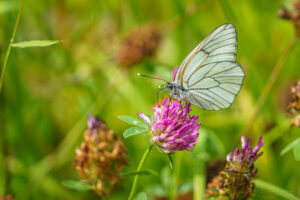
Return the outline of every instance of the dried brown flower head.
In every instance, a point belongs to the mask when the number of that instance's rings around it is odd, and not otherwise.
[[[295,85],[291,87],[292,99],[291,103],[289,104],[287,108],[289,117],[292,121],[291,126],[296,126],[300,127],[300,80],[299,80],[296,85]]]
[[[300,35],[300,2],[299,0],[295,0],[292,4],[292,9],[289,9],[281,7],[278,12],[278,13],[281,18],[291,20],[294,25],[298,38]]]
[[[88,123],[88,128],[84,134],[84,140],[79,148],[76,149],[76,158],[75,156],[76,169],[86,182],[94,186],[97,193],[101,196],[108,196],[111,191],[116,185],[122,181],[117,175],[121,173],[123,165],[127,165],[128,164],[127,160],[125,156],[126,152],[125,148],[120,139],[114,134],[112,130],[108,130],[105,124],[100,120],[92,116],[89,116]]]
[[[131,30],[131,31],[123,41],[123,42],[117,55],[116,59],[119,64],[126,67],[130,67],[136,64],[142,60],[143,59],[147,57],[153,56],[161,40],[161,33],[157,27],[153,25],[147,25],[142,27]]]

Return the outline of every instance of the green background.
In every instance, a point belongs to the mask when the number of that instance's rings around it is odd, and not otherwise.
[[[300,48],[298,42],[289,53],[270,93],[266,93],[266,99],[255,120],[251,120],[258,98],[262,95],[271,73],[291,41],[295,33],[292,23],[287,20],[280,19],[277,14],[279,7],[290,2],[267,0],[260,1],[228,0],[191,0],[185,1],[175,0],[129,1],[115,0],[108,1],[88,0],[32,0],[25,3],[15,40],[17,42],[29,40],[63,40],[60,44],[42,48],[13,48],[10,55],[0,100],[0,194],[12,194],[18,199],[98,199],[90,192],[75,192],[61,185],[61,181],[78,178],[73,161],[76,147],[80,144],[89,112],[103,119],[112,130],[121,137],[124,130],[130,127],[116,117],[120,115],[136,116],[140,111],[152,115],[152,107],[156,102],[157,81],[135,76],[137,72],[152,75],[160,75],[169,80],[172,68],[179,65],[188,53],[212,30],[223,23],[234,23],[238,34],[238,47],[237,60],[241,65],[245,73],[245,79],[241,91],[230,108],[222,111],[205,111],[193,106],[192,113],[198,115],[202,124],[199,132],[205,142],[196,146],[194,153],[184,152],[177,153],[174,158],[178,184],[193,181],[193,175],[200,162],[217,158],[223,158],[236,147],[240,147],[240,137],[246,126],[252,127],[246,136],[253,138],[253,147],[261,134],[265,144],[262,150],[264,154],[256,163],[259,178],[300,196],[300,176],[299,163],[294,159],[293,152],[289,152],[283,156],[279,154],[285,146],[299,137],[300,129],[296,127],[290,128],[290,122],[285,109],[289,102],[290,85],[300,78]],[[155,55],[130,68],[125,68],[115,63],[115,58],[122,40],[131,29],[150,23],[156,24],[161,30],[163,39]],[[0,0],[0,45],[1,69],[21,2],[16,0]],[[133,171],[137,166],[140,158],[149,144],[150,138],[145,134],[126,139],[124,143],[128,151],[129,166],[125,167],[123,171]],[[160,174],[169,165],[167,156],[154,149],[145,164],[144,168],[157,170]],[[161,185],[168,180],[154,176],[141,176],[137,191],[144,191],[151,197],[154,186]],[[128,177],[109,199],[127,199],[132,181],[132,177]],[[256,199],[283,199],[258,188],[252,197]]]

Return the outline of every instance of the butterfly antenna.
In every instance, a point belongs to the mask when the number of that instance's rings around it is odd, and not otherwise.
[[[149,76],[138,73],[136,74],[139,76],[140,76],[148,78],[155,79],[167,82],[166,80],[162,79],[163,78]]]

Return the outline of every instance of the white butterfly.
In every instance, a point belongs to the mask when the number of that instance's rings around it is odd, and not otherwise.
[[[185,59],[181,64],[176,73],[174,81],[167,83],[166,89],[170,90],[170,97],[174,97],[180,101],[184,100],[204,110],[219,110],[227,108],[232,104],[241,87],[244,78],[244,74],[240,65],[240,64],[235,61],[237,48],[237,34],[233,24],[223,24],[211,32]]]

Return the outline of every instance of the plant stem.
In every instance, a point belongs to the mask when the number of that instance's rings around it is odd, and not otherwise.
[[[141,160],[140,161],[140,162],[136,171],[137,172],[139,172],[141,169],[143,165],[151,150],[153,146],[153,144],[151,144],[147,149],[144,154]],[[132,199],[135,192],[136,187],[139,176],[138,174],[136,175],[135,175],[132,186],[131,191],[129,195],[128,200],[131,200]]]
[[[11,37],[10,42],[8,46],[8,49],[7,49],[5,57],[3,66],[1,71],[0,84],[0,93],[1,93],[4,80],[4,77],[7,66],[8,60],[10,53],[12,45],[11,47],[12,43],[13,44],[16,33],[19,23],[22,12],[24,5],[24,1],[26,0],[22,0],[21,4],[17,18],[16,22],[14,26],[13,32]]]
[[[271,91],[275,83],[278,78],[280,72],[288,56],[295,45],[295,44],[297,41],[298,37],[295,36],[288,45],[284,52],[281,55],[277,61],[273,70],[265,86],[264,87],[262,92],[257,102],[252,115],[248,121],[248,122],[244,128],[241,133],[241,135],[247,135],[251,130],[251,128],[257,117],[260,111]]]
[[[205,174],[205,162],[201,161],[199,161],[196,167],[198,168],[196,170],[195,168],[195,173],[193,178],[194,182],[193,184],[194,186],[194,200],[204,200],[205,198],[206,179]]]
[[[176,151],[176,157],[174,153],[173,159],[174,157],[174,165],[172,170],[171,168],[172,175],[172,179],[170,187],[169,195],[169,199],[172,200],[176,199],[178,190],[178,177],[180,176],[181,164],[182,156],[183,152],[179,151],[177,153]]]

